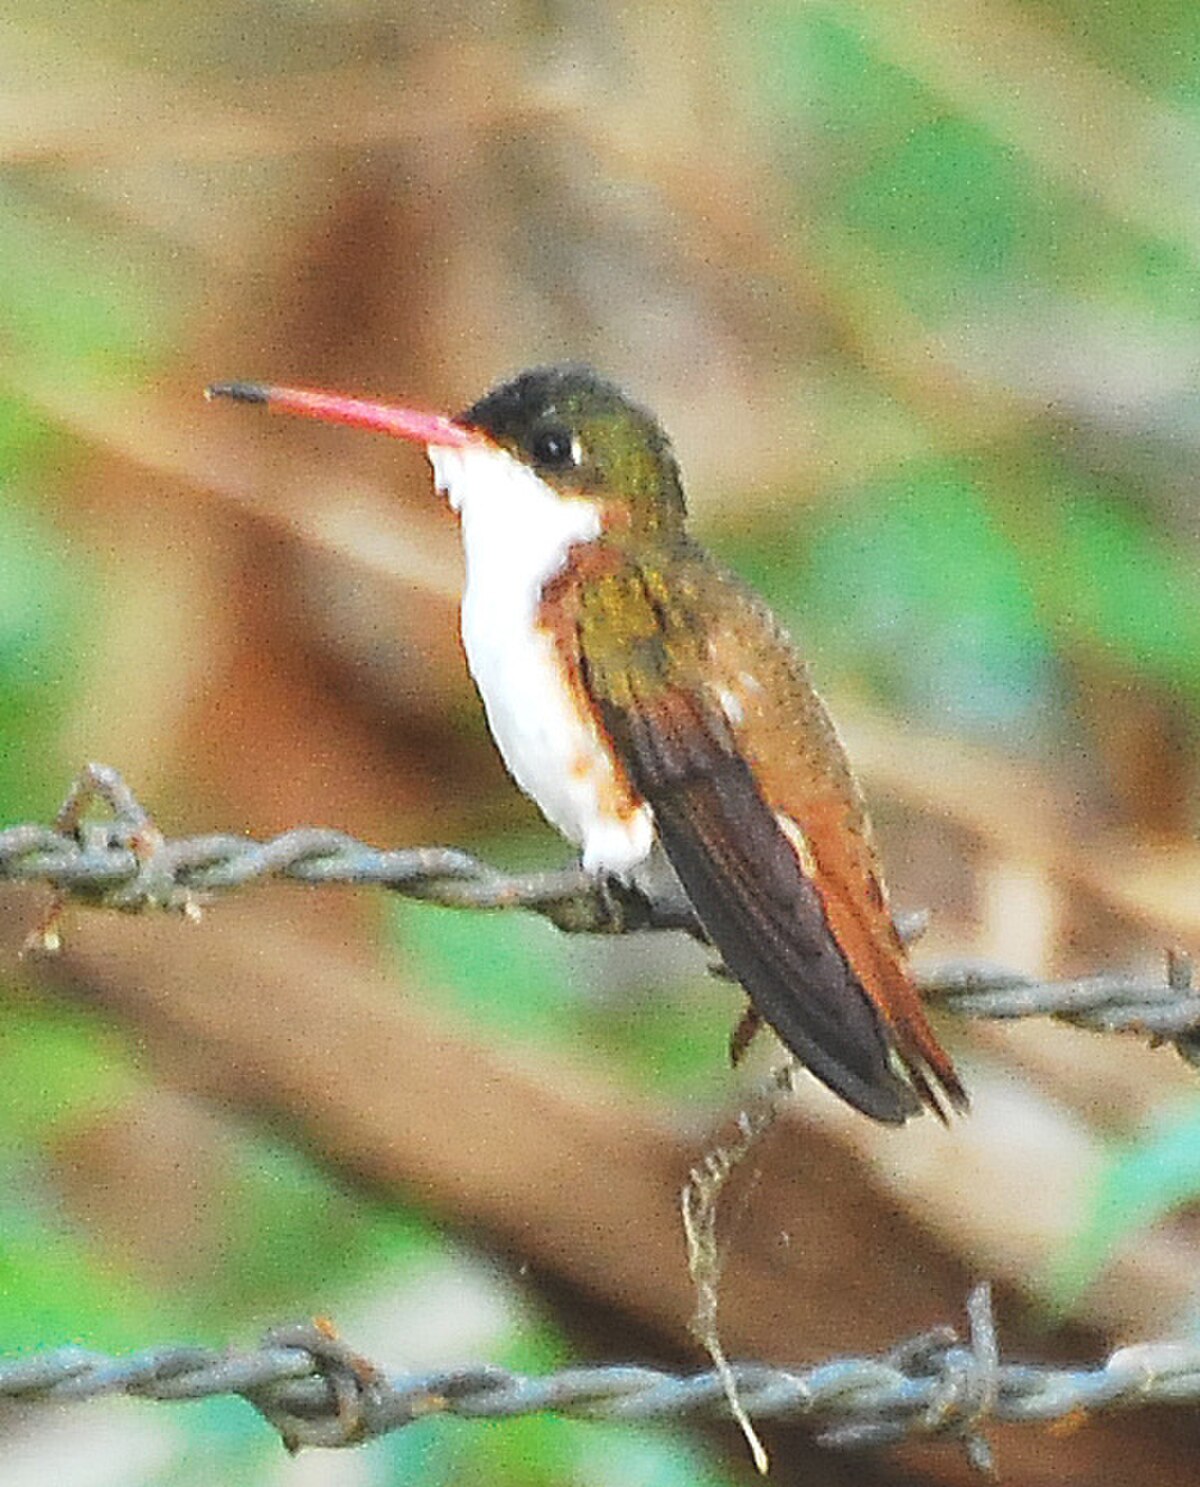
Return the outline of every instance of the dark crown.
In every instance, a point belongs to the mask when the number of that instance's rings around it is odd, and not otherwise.
[[[654,416],[588,367],[568,364],[530,369],[494,389],[457,417],[456,421],[481,430],[562,492],[627,503],[634,527],[643,530],[680,530],[685,516],[685,503],[679,471],[669,440]]]

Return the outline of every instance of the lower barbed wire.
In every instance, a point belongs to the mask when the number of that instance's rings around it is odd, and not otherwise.
[[[728,1418],[725,1384],[716,1370],[684,1375],[633,1365],[577,1366],[538,1378],[487,1365],[418,1373],[388,1373],[350,1350],[324,1322],[275,1329],[258,1348],[223,1351],[199,1347],[158,1347],[121,1358],[73,1347],[0,1363],[0,1399],[25,1406],[122,1394],[146,1400],[179,1401],[234,1395],[246,1399],[278,1430],[288,1447],[350,1447],[435,1415],[500,1420],[547,1411],[584,1418],[639,1422]],[[962,1341],[945,1329],[913,1339],[880,1358],[842,1358],[801,1369],[738,1361],[730,1364],[743,1408],[755,1421],[808,1422],[820,1442],[830,1448],[865,1450],[916,1437],[951,1437],[965,1444],[976,1467],[990,1470],[991,1456],[983,1431],[990,1423],[1074,1420],[1103,1411],[1158,1405],[1193,1406],[1200,1402],[1200,1341],[1150,1343],[1119,1349],[1098,1367],[1071,1369],[1001,1361],[988,1288],[981,1285],[968,1300],[969,1337]]]

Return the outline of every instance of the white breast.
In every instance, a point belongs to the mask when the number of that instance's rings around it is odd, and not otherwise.
[[[649,855],[654,830],[648,806],[624,816],[613,813],[614,776],[609,749],[591,720],[582,717],[568,688],[551,637],[537,625],[539,603],[546,582],[562,569],[570,548],[598,537],[601,517],[595,503],[560,496],[528,467],[501,450],[481,445],[462,448],[431,447],[428,452],[437,484],[461,516],[467,575],[461,614],[463,645],[496,743],[510,773],[552,824],[581,849],[586,869],[623,875]]]

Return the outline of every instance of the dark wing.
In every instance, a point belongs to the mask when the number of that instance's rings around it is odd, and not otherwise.
[[[812,1072],[860,1111],[882,1121],[900,1123],[920,1108],[914,1091],[892,1069],[888,1035],[880,1015],[852,973],[831,932],[819,894],[801,868],[796,853],[758,789],[747,762],[729,747],[719,724],[688,693],[673,692],[627,716],[602,706],[600,712],[630,771],[633,782],[652,807],[662,845],[709,936],[759,1014]]]
[[[861,985],[834,937],[819,893],[738,746],[733,729],[704,678],[708,649],[702,616],[689,604],[688,587],[665,590],[656,573],[626,558],[610,573],[577,591],[581,682],[636,791],[652,806],[662,846],[711,940],[761,1016],[812,1072],[852,1105],[881,1122],[900,1123],[920,1109],[920,1099],[892,1065],[890,1027]]]
[[[831,932],[855,979],[884,1020],[894,1049],[920,1099],[945,1120],[946,1106],[962,1111],[970,1104],[952,1062],[937,1040],[914,984],[905,951],[893,921],[863,797],[833,724],[801,661],[768,609],[732,579],[703,559],[692,566],[695,579],[709,598],[708,610],[736,611],[737,623],[714,626],[707,636],[708,661],[727,714],[736,750],[752,764],[756,784],[796,850],[801,867],[815,887]]]

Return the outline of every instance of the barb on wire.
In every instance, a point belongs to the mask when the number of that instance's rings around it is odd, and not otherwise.
[[[335,830],[301,826],[265,842],[231,834],[210,834],[171,840],[164,837],[115,769],[94,763],[82,770],[52,826],[19,825],[0,831],[0,881],[43,882],[55,889],[55,903],[32,941],[56,949],[58,916],[67,900],[131,913],[157,909],[197,916],[206,899],[253,883],[279,879],[310,884],[373,884],[415,899],[448,907],[525,910],[540,915],[566,932],[608,934],[674,929],[705,938],[684,896],[664,883],[651,889],[597,881],[578,867],[542,873],[509,875],[458,849],[439,847],[380,850]],[[922,992],[960,1016],[997,1019],[1047,1015],[1094,1030],[1133,1032],[1175,1045],[1187,1061],[1200,1067],[1200,990],[1194,987],[1190,959],[1172,952],[1165,979],[1119,975],[1096,976],[1063,983],[1040,983],[988,966],[953,966],[922,978]],[[107,820],[89,820],[87,810],[94,801],[107,808]]]
[[[354,1446],[432,1415],[498,1419],[542,1412],[639,1422],[729,1417],[727,1389],[717,1370],[681,1376],[635,1365],[580,1366],[538,1378],[483,1365],[418,1374],[391,1374],[356,1356],[323,1322],[273,1330],[256,1349],[222,1351],[198,1347],[158,1347],[120,1359],[74,1347],[0,1363],[0,1399],[24,1404],[86,1399],[116,1394],[168,1402],[239,1394],[278,1430],[288,1448]],[[730,1364],[740,1402],[752,1418],[809,1422],[821,1443],[832,1448],[873,1449],[913,1437],[946,1437],[964,1442],[975,1466],[990,1471],[992,1455],[981,1431],[990,1423],[1078,1420],[1097,1412],[1153,1405],[1196,1406],[1200,1401],[1200,1343],[1160,1341],[1122,1348],[1098,1366],[1072,1369],[1002,1362],[999,1354],[988,1286],[980,1286],[968,1301],[969,1337],[963,1341],[948,1327],[921,1335],[880,1358],[843,1358],[799,1370],[746,1362]]]

